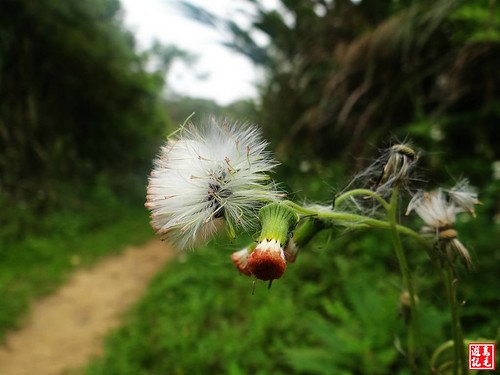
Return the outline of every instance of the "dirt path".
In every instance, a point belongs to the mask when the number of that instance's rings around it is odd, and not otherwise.
[[[63,374],[65,369],[83,366],[91,355],[101,354],[103,338],[106,332],[120,323],[121,314],[138,299],[155,273],[172,257],[174,252],[163,243],[155,240],[139,248],[128,248],[122,254],[108,257],[92,268],[77,271],[69,281],[54,294],[38,302],[33,306],[30,318],[24,328],[8,335],[5,345],[0,347],[0,375],[38,375]]]

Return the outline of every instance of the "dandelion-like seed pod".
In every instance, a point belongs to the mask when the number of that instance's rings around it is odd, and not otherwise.
[[[472,267],[472,260],[468,251],[464,245],[457,238],[458,234],[456,230],[452,229],[447,229],[445,228],[438,231],[438,237],[439,241],[443,246],[447,256],[451,263],[457,254],[465,266],[469,269]]]
[[[424,233],[428,234],[437,235],[436,241],[439,246],[445,253],[450,262],[457,256],[461,259],[467,268],[471,267],[472,261],[469,253],[465,246],[458,239],[458,232],[453,228],[455,223],[457,214],[464,211],[474,214],[474,204],[478,204],[477,194],[471,191],[467,183],[462,182],[451,190],[440,189],[430,192],[419,192],[413,197],[408,206],[407,215],[414,209],[417,214],[426,224],[422,229]]]
[[[248,229],[258,209],[268,202],[276,200],[279,196],[274,184],[268,175],[277,164],[266,149],[267,143],[262,140],[259,130],[254,126],[210,118],[199,126],[189,124],[183,128],[162,147],[150,175],[145,206],[151,211],[151,225],[161,238],[172,240],[178,247],[183,248],[207,239],[219,230],[225,223],[232,233],[237,225]]]
[[[411,145],[404,143],[396,144],[385,150],[380,158],[375,161],[367,170],[371,173],[377,173],[378,175],[373,186],[372,185],[371,190],[375,191],[382,195],[389,194],[394,186],[407,186],[411,178],[411,175],[419,159],[419,153]],[[381,168],[381,172],[376,171]]]
[[[416,180],[415,175],[415,171],[419,158],[420,154],[418,150],[408,143],[397,143],[386,149],[382,150],[381,155],[370,165],[367,168],[356,175],[349,184],[348,187],[361,188],[370,190],[376,193],[382,197],[390,197],[395,187],[397,187],[401,190],[410,191],[412,182]],[[376,211],[380,206],[378,202],[369,196],[364,196],[360,198],[351,197],[346,203],[363,212],[369,209]]]

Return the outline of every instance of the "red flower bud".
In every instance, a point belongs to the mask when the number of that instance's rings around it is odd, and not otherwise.
[[[285,271],[286,267],[286,263],[282,249],[279,242],[273,240],[269,241],[265,240],[258,244],[254,251],[248,256],[248,268],[255,277],[261,280],[267,281],[277,279],[281,277]]]
[[[248,267],[248,259],[249,255],[248,248],[245,248],[241,250],[236,252],[234,252],[231,256],[231,258],[233,262],[241,273],[245,275],[250,276],[252,275]]]

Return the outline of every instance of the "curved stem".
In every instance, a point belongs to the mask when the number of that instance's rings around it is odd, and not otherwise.
[[[342,203],[349,198],[356,195],[362,195],[369,196],[373,198],[379,202],[384,208],[385,210],[389,210],[389,203],[376,193],[370,190],[366,189],[355,189],[347,192],[339,196],[335,199],[335,204],[334,206],[336,207]]]
[[[306,208],[299,205],[292,201],[288,200],[283,200],[282,203],[294,209],[297,213],[301,215],[312,216],[317,216],[317,211],[309,209]]]
[[[346,223],[353,224],[359,224],[364,227],[368,226],[369,227],[381,229],[391,229],[391,224],[388,222],[371,218],[361,215],[343,212],[325,211],[319,211],[306,208],[299,205],[291,201],[285,200],[283,203],[294,209],[299,214],[305,216],[317,217],[319,219],[327,221],[332,221],[342,225]],[[418,233],[407,227],[397,224],[396,228],[399,233],[406,235],[412,238],[422,245],[429,253],[432,249],[428,242],[421,236]]]

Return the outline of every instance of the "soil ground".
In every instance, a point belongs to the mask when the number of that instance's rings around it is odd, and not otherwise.
[[[84,365],[91,356],[101,354],[105,333],[119,325],[123,314],[142,294],[152,278],[163,265],[174,255],[174,251],[160,241],[152,241],[143,246],[127,248],[123,253],[107,257],[91,268],[76,271],[69,281],[55,293],[35,303],[23,329],[9,333],[4,345],[0,347],[0,375],[59,375]]]

